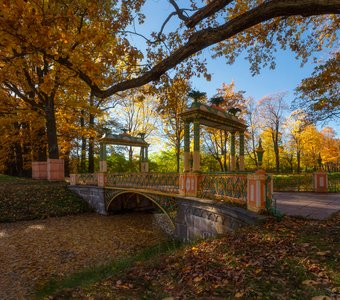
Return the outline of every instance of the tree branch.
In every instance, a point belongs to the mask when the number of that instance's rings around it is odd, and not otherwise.
[[[141,86],[153,81],[157,81],[163,74],[196,53],[212,45],[232,37],[237,34],[260,23],[270,20],[277,17],[286,17],[298,15],[307,16],[330,14],[336,14],[340,13],[340,0],[270,0],[254,8],[218,27],[203,29],[192,34],[188,41],[169,56],[139,77],[118,83],[105,90],[101,90],[91,79],[88,75],[81,71],[76,69],[70,61],[66,58],[58,58],[56,61],[77,73],[80,78],[89,86],[96,97],[103,98],[108,97],[118,92]],[[49,56],[53,59],[55,57]]]
[[[204,19],[211,16],[232,2],[234,1],[232,0],[214,0],[204,7],[200,9],[190,17],[185,20],[185,23],[187,27],[192,28],[194,27],[200,22]]]

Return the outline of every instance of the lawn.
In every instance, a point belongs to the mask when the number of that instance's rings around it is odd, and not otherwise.
[[[0,174],[0,222],[8,222],[46,218],[49,217],[62,216],[90,211],[87,203],[68,190],[65,182],[52,182],[7,176]]]
[[[82,275],[77,276],[79,280],[65,279],[64,283],[54,283],[49,299],[162,299],[168,297],[175,299],[332,299],[326,297],[340,297],[340,212],[327,221],[306,220],[299,218],[286,217],[279,221],[272,218],[262,225],[242,228],[226,237],[199,242],[164,254],[158,253],[146,258],[138,256],[129,258],[128,264],[121,264],[119,268],[109,264],[105,269],[105,276],[98,280],[98,270],[94,269],[86,273],[86,279],[82,280]]]

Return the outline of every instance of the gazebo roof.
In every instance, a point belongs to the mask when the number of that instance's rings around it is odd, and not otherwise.
[[[145,140],[140,137],[135,137],[125,133],[122,134],[104,134],[104,136],[98,140],[100,141],[100,142],[108,144],[117,145],[129,146],[142,147],[148,147],[149,145]]]
[[[194,102],[189,109],[181,113],[181,118],[185,121],[193,122],[195,120],[199,120],[200,124],[211,127],[224,130],[231,131],[240,131],[242,132],[246,130],[247,126],[244,121],[229,113],[215,106],[216,107],[209,106],[205,104],[198,102]]]

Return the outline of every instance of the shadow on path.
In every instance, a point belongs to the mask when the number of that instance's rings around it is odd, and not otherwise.
[[[334,213],[340,210],[340,193],[325,193],[283,192],[275,192],[274,196],[277,200],[277,206],[278,210],[284,214],[294,216],[302,216],[307,218],[316,219],[325,219]]]

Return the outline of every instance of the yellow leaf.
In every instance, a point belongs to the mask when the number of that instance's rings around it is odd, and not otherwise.
[[[302,284],[310,286],[316,285],[319,283],[313,280],[306,280],[302,282]]]
[[[235,298],[242,298],[244,294],[245,293],[239,292],[238,292],[235,294]]]

